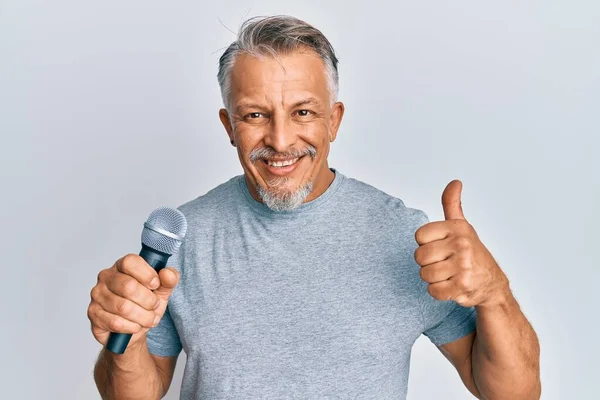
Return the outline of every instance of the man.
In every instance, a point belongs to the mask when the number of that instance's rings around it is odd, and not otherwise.
[[[178,354],[185,348],[187,359],[181,394],[181,399],[346,398],[400,399],[406,396],[410,354],[413,343],[423,332],[455,366],[466,387],[479,399],[539,399],[539,346],[534,332],[511,293],[507,279],[463,215],[460,201],[461,181],[451,181],[441,196],[446,220],[429,223],[425,212],[406,207],[402,201],[328,167],[327,156],[344,114],[344,105],[336,100],[338,85],[337,59],[331,46],[319,30],[293,17],[252,18],[243,25],[238,39],[221,56],[218,77],[225,107],[218,113],[245,172],[179,208],[188,219],[188,232],[180,250],[158,274],[137,255],[127,255],[99,274],[88,311],[96,340],[105,345],[110,331],[134,334],[123,356],[102,351],[95,369],[95,381],[104,399],[152,399],[164,396],[170,385]]]

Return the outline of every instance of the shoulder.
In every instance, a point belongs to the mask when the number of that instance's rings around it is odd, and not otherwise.
[[[220,210],[225,210],[230,207],[233,202],[237,199],[239,188],[239,183],[240,175],[233,177],[210,190],[206,193],[182,204],[177,208],[188,218],[188,223],[193,221],[198,218],[204,218],[207,214],[212,215],[218,214]]]
[[[347,177],[344,189],[344,198],[352,205],[366,213],[374,217],[379,217],[400,223],[401,226],[410,227],[416,230],[420,226],[428,222],[428,216],[423,210],[416,208],[407,206],[401,198],[387,193],[382,190],[360,180],[353,178]]]

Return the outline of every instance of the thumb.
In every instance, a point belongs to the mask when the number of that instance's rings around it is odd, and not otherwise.
[[[163,299],[167,300],[178,283],[179,281],[179,271],[172,267],[166,267],[159,271],[159,278],[161,283],[159,287],[153,292]]]
[[[461,201],[462,182],[459,180],[452,180],[446,187],[442,195],[442,202],[445,218],[445,220],[455,219],[459,219],[466,220],[463,213]]]

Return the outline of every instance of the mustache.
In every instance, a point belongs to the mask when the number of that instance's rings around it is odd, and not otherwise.
[[[249,157],[251,162],[254,163],[259,160],[263,159],[278,158],[296,158],[308,155],[313,159],[316,155],[316,150],[314,146],[309,145],[302,149],[292,149],[283,153],[278,152],[271,148],[270,147],[266,147],[255,149],[250,153]]]

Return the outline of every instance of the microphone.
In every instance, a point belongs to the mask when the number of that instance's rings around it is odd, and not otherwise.
[[[187,221],[184,215],[179,210],[167,207],[159,207],[151,213],[144,225],[141,236],[142,248],[139,254],[157,273],[166,266],[167,261],[171,255],[175,254],[181,245],[187,230]],[[120,354],[124,353],[132,336],[130,333],[122,333],[110,332],[106,348],[113,353]]]

